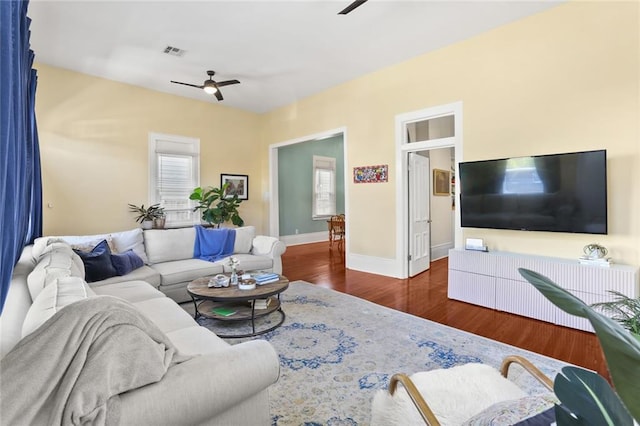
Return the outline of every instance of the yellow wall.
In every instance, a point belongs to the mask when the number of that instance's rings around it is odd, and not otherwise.
[[[275,143],[342,126],[348,129],[348,167],[389,163],[391,180],[386,184],[349,186],[348,209],[350,220],[350,248],[353,253],[388,258],[394,258],[396,235],[394,117],[399,114],[458,101],[463,101],[464,160],[472,160],[606,148],[608,152],[609,236],[492,230],[465,230],[464,236],[484,238],[490,249],[574,258],[580,255],[585,244],[595,241],[607,246],[616,261],[638,265],[640,261],[640,168],[639,7],[637,2],[577,2],[563,5],[459,43],[343,84],[267,115],[264,124],[265,144]]]
[[[350,217],[350,251],[355,254],[392,259],[396,254],[395,155],[395,115],[453,102],[463,101],[464,160],[471,160],[607,148],[609,160],[609,236],[599,236],[491,230],[464,230],[465,237],[483,237],[491,249],[574,258],[581,254],[582,246],[595,241],[608,247],[617,262],[640,265],[640,165],[639,6],[637,2],[572,2],[335,87],[262,116],[164,94],[40,65],[37,105],[44,174],[44,203],[53,202],[54,209],[45,209],[45,234],[78,233],[131,228],[134,224],[125,204],[147,201],[147,132],[152,131],[201,138],[202,147],[202,184],[218,184],[220,172],[250,174],[250,201],[243,205],[245,220],[267,231],[268,205],[261,197],[268,189],[268,145],[346,126],[347,130],[347,167],[389,163],[389,183],[359,186],[349,183],[347,204]],[[256,154],[248,156],[232,154],[245,150]],[[256,142],[262,142],[262,150],[255,151]]]
[[[254,152],[258,130],[258,115],[210,103],[196,101],[39,64],[35,64],[38,71],[38,85],[36,105],[43,173],[44,231],[46,235],[63,235],[109,232],[135,228],[134,215],[128,211],[127,203],[148,205],[148,133],[154,132],[200,138],[201,162],[201,184],[219,186],[221,173],[244,174],[257,177],[261,174],[259,156],[245,154]],[[241,204],[240,214],[248,224],[261,224],[261,187],[249,180],[249,200]]]

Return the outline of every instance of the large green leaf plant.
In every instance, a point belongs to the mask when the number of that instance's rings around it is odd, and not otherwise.
[[[640,418],[640,336],[629,331],[613,320],[601,314],[575,296],[560,287],[543,275],[521,268],[518,272],[549,300],[558,307],[569,314],[588,319],[593,327],[602,347],[615,392],[604,379],[591,371],[575,367],[565,367],[555,380],[554,391],[562,404],[555,408],[557,425],[601,425],[624,426],[633,424],[632,416],[637,422]]]
[[[236,194],[231,196],[226,194],[229,183],[227,182],[219,188],[209,187],[204,188],[200,187],[195,188],[189,198],[198,202],[198,204],[194,209],[194,211],[200,210],[202,220],[218,228],[222,223],[230,222],[237,226],[244,226],[244,220],[239,216],[238,209],[242,201]]]

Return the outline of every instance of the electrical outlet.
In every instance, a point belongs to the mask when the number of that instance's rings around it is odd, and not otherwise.
[[[295,229],[295,233],[296,235],[299,234],[299,230],[297,229]]]

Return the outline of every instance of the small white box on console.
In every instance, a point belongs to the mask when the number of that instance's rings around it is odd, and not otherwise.
[[[483,239],[472,238],[468,238],[466,239],[465,248],[467,250],[471,250],[487,252],[488,250],[487,246],[484,243]]]

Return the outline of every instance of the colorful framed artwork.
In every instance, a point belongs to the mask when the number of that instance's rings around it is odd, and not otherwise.
[[[221,174],[221,181],[220,186],[224,185],[226,183],[230,183],[225,193],[226,197],[231,197],[236,194],[240,200],[248,200],[248,175],[243,175]]]
[[[388,181],[388,165],[373,165],[375,166],[370,166],[354,167],[353,172],[353,177],[354,183],[379,183]]]
[[[450,172],[446,170],[438,169],[433,169],[433,195],[438,196],[449,196],[451,192],[450,191]]]

